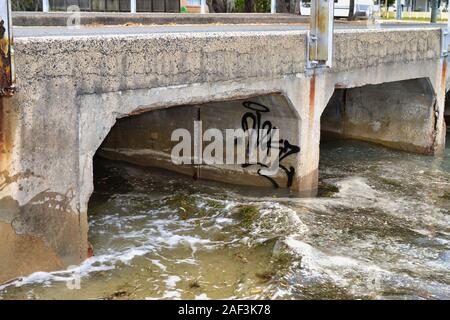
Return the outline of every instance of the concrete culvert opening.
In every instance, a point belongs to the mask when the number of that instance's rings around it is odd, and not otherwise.
[[[118,120],[98,150],[96,155],[107,159],[124,161],[138,165],[165,169],[190,176],[195,179],[211,180],[239,185],[262,187],[291,188],[294,184],[300,149],[299,143],[300,122],[297,113],[282,94],[272,94],[229,101],[212,102],[199,105],[184,105],[155,110],[132,115]],[[257,152],[269,151],[278,157],[280,169],[273,175],[265,175],[262,171],[266,168],[259,154],[257,158],[250,159],[249,149],[252,142],[257,143],[253,146]],[[278,130],[278,142],[264,140],[261,132],[273,133]],[[243,140],[241,135],[253,129],[258,136],[256,141]],[[178,156],[178,162],[174,161],[174,156]]]
[[[395,150],[421,154],[431,154],[435,151],[436,127],[436,100],[432,86],[426,78],[415,79],[351,88],[336,88],[321,116],[321,131],[319,181],[319,195],[325,195],[332,193],[350,188],[356,188],[354,192],[365,192],[366,183],[362,181],[368,176],[378,183],[385,183],[389,178],[379,178],[380,173],[376,171],[375,166],[369,167],[374,163],[384,163],[386,158],[397,159],[401,157]],[[353,176],[355,172],[365,172],[361,177]],[[364,168],[366,163],[368,167]]]
[[[432,86],[427,78],[413,79],[345,89],[336,89],[321,117],[321,141],[326,141],[340,139],[352,139],[372,142],[395,149],[424,154],[432,154],[435,142],[436,127],[436,98]]]
[[[90,223],[96,225],[95,229],[100,228],[104,220],[99,221],[98,212],[104,213],[105,206],[119,217],[123,216],[121,201],[126,214],[147,214],[154,204],[147,198],[158,197],[174,197],[173,202],[188,213],[197,188],[201,188],[206,184],[227,183],[228,187],[223,188],[244,186],[256,188],[260,191],[274,192],[275,185],[280,192],[288,192],[296,182],[295,177],[300,150],[299,143],[300,122],[296,112],[282,95],[275,94],[230,101],[213,102],[200,105],[191,105],[177,106],[138,113],[118,119],[97,151],[93,162],[94,178],[94,192],[90,199],[88,211]],[[270,129],[280,128],[279,137],[283,142],[283,151],[278,172],[273,176],[264,176],[261,172],[262,166],[258,163],[250,165],[244,164],[193,164],[195,135],[194,126],[201,120],[201,132],[203,136],[202,148],[205,153],[210,144],[217,141],[220,148],[211,152],[213,156],[219,156],[226,160],[230,144],[236,161],[241,151],[233,140],[229,141],[225,129],[233,129],[263,128]],[[189,164],[174,164],[171,157],[172,149],[182,141],[178,136],[173,140],[173,133],[178,129],[184,129],[191,134],[189,144],[192,148],[192,154],[179,153],[184,158],[190,158]],[[97,250],[101,236],[91,230],[90,241]],[[218,135],[206,141],[207,129],[215,129]],[[195,180],[203,180],[199,183],[188,183]]]

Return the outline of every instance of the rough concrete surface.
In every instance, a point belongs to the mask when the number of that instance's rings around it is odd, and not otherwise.
[[[331,133],[340,138],[350,138],[371,141],[398,149],[420,153],[433,153],[429,148],[434,145],[435,133],[435,108],[436,100],[433,90],[428,79],[420,78],[418,79],[406,80],[366,86],[348,89],[337,89],[323,113],[321,121],[321,129],[323,134]]]
[[[423,121],[419,132],[433,133],[435,140],[421,140],[418,145],[430,154],[442,152],[445,135],[443,118],[446,77],[445,64],[440,55],[440,29],[409,29],[380,30],[340,30],[335,33],[334,66],[329,70],[306,72],[306,31],[300,31],[161,34],[152,35],[18,38],[15,45],[18,92],[13,97],[3,98],[0,111],[0,219],[2,230],[2,270],[13,270],[0,273],[0,282],[32,271],[54,269],[78,263],[87,257],[87,204],[93,189],[92,158],[118,119],[158,109],[241,99],[252,99],[257,96],[276,94],[282,96],[296,117],[293,125],[298,131],[296,141],[301,149],[296,158],[292,190],[299,194],[313,192],[317,186],[321,114],[336,88],[353,88],[370,84],[426,78],[434,97],[434,122]],[[19,267],[14,247],[24,239],[33,243],[27,251],[33,261],[49,261],[49,265],[38,262],[30,269]],[[406,145],[412,141],[395,141]]]
[[[225,162],[227,155],[225,129],[243,129],[247,127],[257,129],[263,129],[279,128],[279,138],[287,142],[284,154],[292,152],[279,162],[286,170],[293,169],[297,162],[299,139],[299,122],[296,113],[282,95],[266,95],[241,100],[213,102],[197,106],[183,106],[157,110],[121,119],[114,126],[100,148],[100,155],[116,160],[122,160],[142,165],[160,167],[189,175],[197,179],[207,179],[242,185],[274,187],[290,187],[292,174],[280,168],[275,175],[264,176],[259,171],[265,168],[256,163],[250,166],[222,164],[204,165],[194,165],[194,121],[202,121],[202,135],[209,129],[216,129],[220,130],[223,141],[219,141],[222,161]],[[173,131],[182,127],[190,132],[191,152],[187,157],[192,164],[182,166],[171,162],[171,151],[180,141],[171,141],[171,135]],[[234,139],[229,142],[235,159],[238,153],[241,159],[246,157],[246,152],[235,147]],[[206,141],[202,138],[202,151],[214,141]]]

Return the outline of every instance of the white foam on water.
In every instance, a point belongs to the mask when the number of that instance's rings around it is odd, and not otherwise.
[[[369,264],[363,261],[350,257],[338,255],[332,255],[315,248],[309,244],[293,237],[288,237],[285,242],[293,251],[301,257],[301,266],[302,274],[315,278],[322,278],[326,280],[331,281],[340,286],[347,287],[351,286],[351,278],[358,274],[361,274],[366,276],[375,273],[386,273],[388,272],[373,264]]]
[[[210,298],[206,295],[208,294],[203,293],[199,295],[196,295],[194,299],[197,300],[210,300]]]
[[[178,259],[175,261],[173,262],[176,264],[185,264],[194,265],[198,265],[198,263],[195,259],[191,258],[187,258],[185,259]]]
[[[429,226],[448,227],[449,215],[445,216],[440,210],[429,203],[419,203],[404,196],[400,197],[377,189],[371,185],[368,178],[351,176],[346,178],[326,180],[337,187],[340,191],[327,198],[248,198],[233,194],[234,200],[224,200],[194,195],[198,207],[209,209],[207,200],[215,201],[225,206],[212,216],[183,220],[167,206],[150,210],[145,215],[139,210],[137,215],[114,214],[96,217],[90,223],[96,227],[96,235],[104,234],[99,238],[112,242],[111,249],[107,249],[82,263],[78,269],[82,277],[98,271],[113,270],[119,262],[131,265],[134,258],[154,252],[160,255],[161,249],[190,248],[193,255],[189,258],[172,259],[171,263],[198,265],[195,254],[199,250],[218,250],[224,243],[251,246],[259,241],[277,237],[301,258],[300,281],[328,281],[347,289],[355,295],[371,292],[379,293],[385,288],[419,288],[441,297],[450,296],[450,285],[429,281],[390,270],[390,266],[422,271],[427,268],[444,272],[450,268],[448,251],[432,260],[432,254],[425,249],[396,242],[391,238],[385,239],[369,232],[362,240],[355,238],[341,245],[338,237],[327,233],[325,228],[317,227],[322,221],[314,219],[314,213],[333,215],[333,208],[376,208],[390,215],[414,222],[411,227],[427,237],[431,237],[442,246],[448,246],[448,240],[434,236]],[[260,215],[254,222],[248,233],[237,233],[226,241],[215,241],[208,236],[226,226],[239,225],[239,221],[233,218],[233,208],[243,204],[250,204],[258,207]],[[0,287],[0,291],[10,286],[23,286],[37,283],[45,286],[74,279],[73,270],[54,272],[38,272]],[[159,284],[167,289],[163,294],[163,298],[180,299],[183,291],[177,288],[182,280],[179,276],[165,274],[169,268],[158,259],[149,259],[150,263],[158,267],[166,278]],[[386,261],[366,259],[357,253],[380,248]],[[291,297],[294,289],[274,286],[270,292],[272,298]],[[117,208],[126,207],[131,198],[146,194],[134,194],[128,199],[123,195],[116,197]],[[310,234],[317,231],[322,232],[316,244]],[[245,294],[245,286],[238,286],[236,292]],[[200,299],[209,299],[204,293],[194,297]],[[302,208],[307,208],[308,217],[302,216]],[[332,242],[335,247],[328,249],[327,242]],[[201,221],[207,221],[206,226],[202,226]],[[345,247],[351,243],[347,253]]]
[[[171,276],[169,276],[166,280],[165,278],[164,282],[168,288],[175,288],[177,283],[177,282],[181,281],[181,278],[179,276],[173,275]]]
[[[158,267],[163,271],[166,271],[167,269],[168,268],[159,261],[161,260],[152,259],[151,262]]]
[[[256,220],[249,234],[255,239],[259,239],[259,241],[279,236],[284,237],[293,234],[306,234],[309,230],[308,226],[302,222],[296,211],[282,204],[274,202],[263,202],[258,204],[259,211],[260,215]]]
[[[177,221],[165,219],[156,219],[148,222],[153,225],[153,229],[144,228],[140,230],[134,230],[124,231],[114,235],[113,239],[136,239],[141,240],[139,244],[131,247],[127,247],[117,250],[109,249],[101,253],[86,260],[74,270],[65,270],[53,272],[36,272],[27,276],[19,278],[4,285],[0,286],[0,291],[12,286],[19,287],[35,284],[44,284],[51,285],[52,282],[65,282],[73,280],[78,276],[85,277],[92,273],[115,269],[118,262],[126,264],[130,264],[133,259],[139,256],[142,256],[159,249],[163,246],[174,248],[178,246],[183,246],[192,248],[193,254],[199,247],[210,249],[214,247],[214,243],[211,240],[189,235],[181,235],[174,233],[183,231],[187,227],[193,227],[182,221]],[[99,220],[104,224],[117,225],[118,220],[122,218],[117,215],[108,215]],[[121,228],[127,226],[127,222],[136,220],[134,219],[123,219],[120,224]],[[150,260],[164,271],[166,267],[157,260]],[[180,228],[173,231],[169,231],[168,227],[175,224]],[[185,260],[185,263],[195,264],[195,260]]]
[[[176,290],[172,290],[170,291],[166,291],[163,296],[162,299],[181,299],[181,292]]]
[[[373,200],[378,198],[380,193],[367,184],[367,179],[362,177],[354,176],[355,177],[350,177],[337,181],[336,184],[339,189],[337,196],[343,198],[352,199],[356,198],[361,199]]]

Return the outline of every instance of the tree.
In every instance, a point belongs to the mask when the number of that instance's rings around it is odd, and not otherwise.
[[[300,14],[300,0],[295,0],[295,4],[294,11],[295,14]]]
[[[276,0],[276,12],[279,13],[287,13],[289,12],[289,8],[288,7],[289,3],[286,2],[286,0]]]
[[[41,9],[41,1],[31,0],[12,0],[11,3],[13,12],[14,11],[37,11]]]
[[[209,7],[209,12],[213,13],[217,13],[234,12],[235,10],[235,1],[233,0],[209,0],[211,1],[207,1],[208,9]]]
[[[247,13],[253,12],[254,8],[254,0],[245,0],[245,12],[249,12]]]
[[[349,10],[348,19],[349,20],[351,21],[355,19],[354,11],[355,5],[355,0],[350,0]]]

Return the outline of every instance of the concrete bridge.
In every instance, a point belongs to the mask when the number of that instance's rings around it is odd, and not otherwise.
[[[319,143],[322,135],[366,140],[403,150],[432,155],[442,153],[445,141],[444,106],[447,80],[446,59],[443,55],[441,28],[398,28],[363,30],[351,29],[336,30],[334,36],[333,68],[307,69],[307,30],[287,30],[242,31],[238,28],[229,31],[140,33],[132,35],[94,34],[34,36],[18,29],[15,44],[17,91],[12,97],[2,97],[0,108],[0,282],[38,270],[50,271],[81,263],[88,255],[88,202],[93,189],[93,159],[96,154],[140,164],[164,167],[200,178],[267,187],[285,187],[300,195],[314,194],[318,184]],[[243,122],[252,127],[257,116],[280,129],[280,136],[292,152],[280,162],[287,170],[280,170],[273,179],[261,176],[257,167],[191,165],[175,166],[170,162],[171,132],[177,128],[192,129],[194,120],[202,120],[204,128],[242,128]]]

